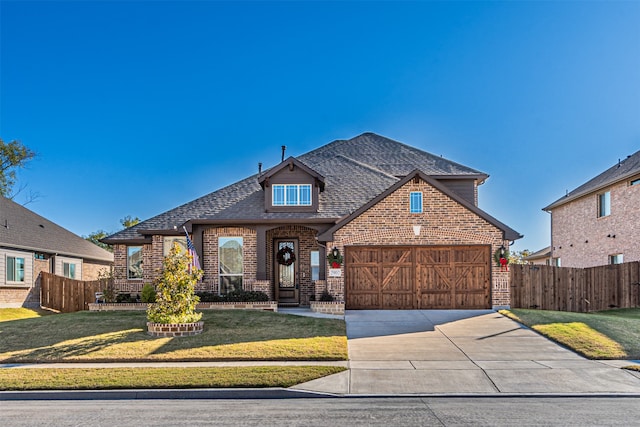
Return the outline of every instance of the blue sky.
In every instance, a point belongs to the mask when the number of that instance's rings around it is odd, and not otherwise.
[[[0,6],[0,137],[7,142],[16,138],[39,154],[18,177],[28,191],[41,194],[29,208],[81,236],[99,229],[117,231],[120,218],[130,215],[146,219],[257,172],[258,161],[269,167],[280,162],[280,145],[287,145],[287,155],[299,155],[337,139],[347,139],[369,130],[488,173],[491,177],[479,188],[480,207],[526,236],[514,248],[539,250],[550,242],[549,215],[540,209],[640,148],[640,2],[550,2],[366,2],[287,1],[283,2],[145,1],[1,1]]]

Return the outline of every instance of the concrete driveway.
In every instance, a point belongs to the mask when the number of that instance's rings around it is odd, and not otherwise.
[[[372,395],[449,394],[507,394],[628,393],[640,393],[640,374],[618,368],[634,363],[629,361],[590,361],[554,343],[496,312],[488,310],[457,311],[453,310],[373,311],[346,311],[350,371],[309,383],[297,388],[343,394]]]

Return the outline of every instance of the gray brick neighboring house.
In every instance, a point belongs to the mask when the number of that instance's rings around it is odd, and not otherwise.
[[[544,208],[551,216],[551,255],[555,265],[582,268],[625,262],[640,261],[640,151],[638,151]]]
[[[300,156],[283,158],[281,163],[207,195],[149,219],[103,240],[114,245],[116,286],[123,291],[138,292],[144,283],[151,283],[158,276],[163,258],[174,241],[185,244],[183,226],[190,233],[204,271],[200,289],[222,294],[237,289],[264,291],[281,305],[305,305],[327,293],[345,302],[347,309],[487,308],[510,306],[509,273],[495,263],[495,257],[521,235],[477,207],[478,187],[488,178],[486,174],[376,134],[365,133],[349,140],[337,140]]]
[[[43,271],[80,280],[95,280],[100,270],[110,268],[113,263],[113,254],[82,238],[9,199],[0,196],[0,308],[17,307],[38,307],[40,303],[39,273]]]

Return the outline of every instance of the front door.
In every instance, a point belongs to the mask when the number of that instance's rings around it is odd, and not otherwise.
[[[277,300],[280,305],[299,305],[299,285],[297,279],[297,270],[298,260],[297,241],[293,239],[281,239],[275,241],[274,248],[275,252],[274,257],[275,287]]]

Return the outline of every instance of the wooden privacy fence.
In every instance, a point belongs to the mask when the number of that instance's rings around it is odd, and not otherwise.
[[[621,264],[600,266],[582,269],[578,268],[558,267],[542,265],[510,265],[511,287],[511,308],[534,308],[550,310],[577,312],[586,312],[604,310],[612,308],[627,308],[640,306],[640,261]]]
[[[88,310],[88,304],[95,302],[95,293],[100,292],[107,287],[109,279],[105,279],[92,281],[85,281],[75,280],[45,272],[41,272],[39,277],[41,288],[41,306],[62,312],[72,312]]]

